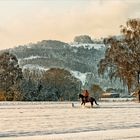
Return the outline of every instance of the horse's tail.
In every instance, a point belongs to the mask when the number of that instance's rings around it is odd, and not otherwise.
[[[96,105],[99,105],[95,99],[94,100]]]

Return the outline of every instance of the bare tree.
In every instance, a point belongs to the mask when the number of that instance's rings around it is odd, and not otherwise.
[[[108,47],[105,54],[105,58],[100,61],[99,68],[99,73],[104,75],[105,71],[109,71],[109,75],[112,80],[113,77],[117,78],[117,77],[121,79],[125,85],[126,84],[128,86],[128,90],[134,89],[135,86],[136,88],[139,84],[140,65],[140,19],[129,19],[126,23],[126,25],[125,26],[121,25],[121,31],[122,35],[121,39],[118,39],[114,37],[110,37],[110,38],[104,40],[104,43],[109,46]]]

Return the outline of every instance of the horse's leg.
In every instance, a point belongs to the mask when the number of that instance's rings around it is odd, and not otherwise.
[[[85,104],[83,98],[82,101],[81,105]]]
[[[84,105],[85,107],[85,103],[84,101]]]
[[[93,101],[91,101],[91,108],[93,108]]]
[[[83,100],[81,106],[83,103],[85,107],[85,101]]]
[[[95,104],[98,105],[100,105],[96,102],[95,98],[94,100]]]

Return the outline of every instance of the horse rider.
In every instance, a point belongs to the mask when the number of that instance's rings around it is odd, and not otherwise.
[[[89,93],[88,90],[84,90],[83,95],[84,96],[86,101],[88,101],[89,97]]]

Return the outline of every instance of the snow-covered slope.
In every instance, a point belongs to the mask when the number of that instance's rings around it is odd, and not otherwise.
[[[97,44],[91,43],[93,44],[81,43],[71,43],[71,46],[74,47],[79,47],[77,48],[82,47],[86,49],[90,49],[89,50],[93,48],[97,50],[100,49],[104,49],[105,47],[105,45],[101,43],[102,44]]]
[[[74,74],[76,78],[80,79],[84,86],[85,82],[86,83],[88,87],[92,85],[94,83],[102,86],[102,88],[109,87],[111,87],[109,86],[116,88],[119,84],[120,86],[118,87],[122,87],[122,85],[119,81],[112,83],[110,82],[109,78],[105,77],[106,78],[102,78],[98,76],[98,66],[99,62],[104,56],[106,48],[104,44],[102,43],[77,43],[75,42],[70,44],[54,40],[55,41],[51,40],[47,41],[48,40],[44,40],[35,44],[30,44],[22,46],[20,46],[14,49],[10,49],[12,53],[16,54],[16,55],[20,61],[20,66],[24,69],[28,69],[32,70],[34,69],[38,71],[39,70],[41,71],[56,67],[69,70],[70,71]]]

